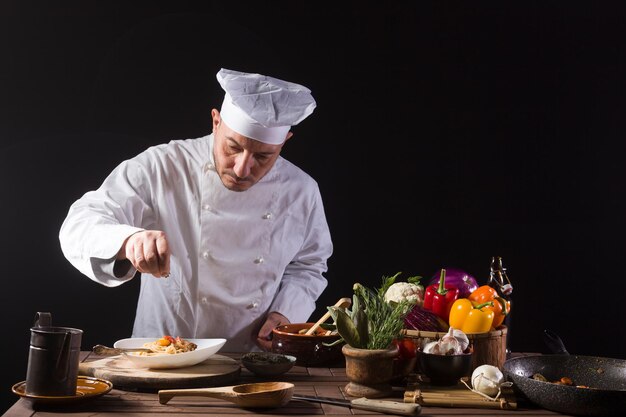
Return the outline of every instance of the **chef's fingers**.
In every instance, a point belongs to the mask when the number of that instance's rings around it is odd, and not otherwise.
[[[143,272],[149,273],[158,278],[164,276],[166,271],[163,270],[163,266],[167,263],[165,259],[168,256],[167,243],[164,244],[165,238],[165,234],[161,231],[152,231],[145,231],[145,238],[143,244],[143,248],[145,264]]]
[[[160,277],[160,272],[159,257],[157,253],[156,243],[155,240],[151,240],[147,242],[146,241],[144,247],[144,251],[145,271],[143,271],[151,274],[156,277]]]
[[[138,257],[143,259],[143,250],[138,246],[141,242],[141,238],[140,235],[144,232],[136,232],[127,238],[123,245],[122,249],[118,254],[117,259],[127,259],[132,265],[135,269],[139,270],[137,259]],[[123,252],[123,256],[119,255]]]
[[[126,257],[139,272],[152,274],[156,277],[162,276],[161,264],[166,264],[169,272],[169,252],[166,244],[165,249],[167,256],[167,261],[161,259],[161,253],[159,253],[159,245],[158,241],[164,239],[165,234],[161,231],[148,230],[135,233],[128,238],[126,242]]]
[[[149,268],[145,253],[144,240],[137,234],[133,235],[134,239],[132,239],[132,249],[133,253],[131,258],[129,259],[135,268],[140,272],[145,273],[150,273]]]
[[[271,351],[272,346],[272,342],[271,340],[261,339],[262,338],[257,338],[256,341],[257,346],[263,350],[266,351]]]
[[[272,344],[271,338],[273,329],[283,324],[287,324],[291,322],[285,317],[281,314],[277,312],[270,312],[267,317],[266,320],[259,331],[257,336],[256,343],[261,349],[266,350],[271,350]]]
[[[168,243],[166,237],[164,233],[160,234],[155,241],[157,253],[159,268],[159,275],[162,277],[168,277],[170,273],[170,255]]]
[[[259,331],[257,337],[261,339],[267,340],[271,340],[272,329],[275,327],[273,324],[266,321]]]

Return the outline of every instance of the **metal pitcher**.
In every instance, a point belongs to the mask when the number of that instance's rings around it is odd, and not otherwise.
[[[25,390],[26,394],[36,396],[75,396],[76,392],[81,343],[83,331],[79,329],[67,327],[54,327],[51,323],[51,314],[47,312],[38,312],[35,317],[34,325],[31,329],[30,345]]]

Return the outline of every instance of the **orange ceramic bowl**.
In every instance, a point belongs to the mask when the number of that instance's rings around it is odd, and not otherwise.
[[[309,367],[338,365],[342,366],[346,363],[341,349],[344,343],[340,343],[333,346],[325,345],[335,342],[341,338],[337,335],[325,335],[322,329],[312,335],[306,335],[298,332],[308,330],[315,323],[293,323],[279,326],[273,330],[272,341],[272,352],[279,353],[296,357],[296,365]]]

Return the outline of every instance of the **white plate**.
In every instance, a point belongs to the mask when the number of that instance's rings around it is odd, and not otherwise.
[[[142,356],[136,353],[126,353],[124,354],[136,367],[157,369],[178,368],[192,366],[204,361],[219,351],[226,342],[226,339],[220,338],[212,339],[184,339],[197,344],[197,349],[193,351],[175,354],[165,354],[146,356]],[[152,338],[130,338],[118,340],[114,344],[114,348],[134,348],[143,347],[144,343],[149,343],[159,339],[161,337],[154,337]]]

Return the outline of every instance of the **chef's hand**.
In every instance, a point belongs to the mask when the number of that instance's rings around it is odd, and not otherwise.
[[[271,341],[272,330],[278,326],[291,323],[286,317],[279,313],[275,312],[271,312],[267,317],[266,321],[261,328],[257,336],[256,344],[262,349],[266,351],[270,351],[272,346],[272,339]]]
[[[170,254],[167,240],[164,232],[155,230],[146,230],[135,233],[126,239],[119,252],[116,259],[119,260],[127,259],[139,272],[148,273],[156,277],[165,277],[169,276],[170,268]]]

